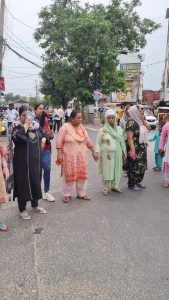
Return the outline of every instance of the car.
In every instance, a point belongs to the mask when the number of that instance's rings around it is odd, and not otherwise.
[[[151,129],[155,129],[158,123],[158,119],[154,116],[152,115],[148,115],[148,114],[144,117],[146,117],[146,120],[149,125]]]

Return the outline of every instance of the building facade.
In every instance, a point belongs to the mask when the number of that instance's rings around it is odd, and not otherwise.
[[[144,60],[144,54],[142,54],[138,52],[132,53],[128,52],[127,54],[120,54],[118,57],[119,63],[118,70],[121,71],[125,72],[125,79],[127,83],[127,90],[126,92],[122,92],[122,101],[133,102],[141,103],[142,101],[143,80],[143,77],[141,69],[141,64]]]
[[[162,86],[161,93],[162,97],[161,98],[165,101],[169,101],[169,22],[168,20],[168,25],[167,42],[166,49],[165,64],[164,73],[163,71]],[[169,8],[167,9],[166,18],[169,19]]]
[[[161,95],[161,91],[145,90],[143,90],[142,95],[142,103],[150,105],[153,104],[154,101],[160,101]]]

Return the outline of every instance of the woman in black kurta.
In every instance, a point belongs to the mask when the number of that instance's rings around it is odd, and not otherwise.
[[[42,135],[39,129],[39,124],[33,122],[31,116],[27,114],[27,107],[20,107],[19,113],[20,119],[13,124],[12,137],[14,144],[15,144],[13,161],[14,173],[14,198],[18,198],[18,203],[20,215],[23,219],[29,219],[31,218],[26,209],[26,203],[30,200],[33,210],[39,213],[47,213],[44,209],[38,206],[38,199],[42,199],[41,184],[41,147]]]

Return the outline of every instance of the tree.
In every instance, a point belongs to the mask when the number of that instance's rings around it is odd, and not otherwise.
[[[11,103],[9,102],[14,102],[18,100],[24,100],[28,99],[24,96],[18,95],[20,94],[15,95],[12,93],[8,93],[4,95],[4,98],[7,104]]]
[[[29,100],[29,104],[31,108],[34,108],[35,104],[36,106],[37,101],[36,97],[30,97]]]
[[[45,51],[44,60],[45,65],[41,73],[43,81],[42,82],[41,91],[46,95],[50,95],[56,101],[65,101],[71,97],[75,96],[83,100],[89,99],[94,89],[96,76],[96,61],[98,61],[101,72],[101,88],[102,92],[107,94],[120,89],[125,89],[124,73],[117,71],[118,62],[117,57],[120,50],[126,48],[131,51],[136,51],[136,49],[144,47],[146,43],[146,35],[157,29],[159,25],[148,19],[141,20],[135,8],[142,3],[138,0],[133,0],[128,3],[123,0],[112,0],[110,5],[106,6],[102,5],[92,5],[87,4],[83,7],[79,6],[76,1],[55,0],[53,4],[42,9],[39,15],[40,21],[39,27],[36,31],[34,36],[36,40]]]

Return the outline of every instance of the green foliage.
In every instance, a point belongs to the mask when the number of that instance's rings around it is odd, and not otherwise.
[[[19,95],[15,95],[12,93],[8,93],[4,95],[4,99],[7,104],[11,103],[9,102],[14,102],[20,100],[26,100],[26,97],[24,96]]]
[[[37,100],[35,97],[30,97],[29,100],[29,104],[31,108],[34,108],[35,104],[36,106]]]
[[[98,59],[101,70],[101,88],[102,92],[107,94],[114,91],[125,88],[124,74],[117,71],[118,62],[117,57],[120,49],[127,49],[131,51],[144,47],[146,43],[146,35],[157,29],[159,25],[148,19],[141,20],[135,8],[142,3],[138,0],[133,0],[129,3],[122,0],[112,0],[110,5],[106,6],[100,4],[96,5],[87,4],[83,7],[79,6],[76,1],[56,0],[50,6],[46,6],[39,14],[39,26],[34,35],[35,39],[45,51],[44,60],[45,65],[41,75],[43,80],[41,88],[42,93],[52,96],[50,99],[54,104],[59,103],[65,105],[67,100],[75,96],[83,101],[87,100],[91,95],[94,89],[96,60]]]

